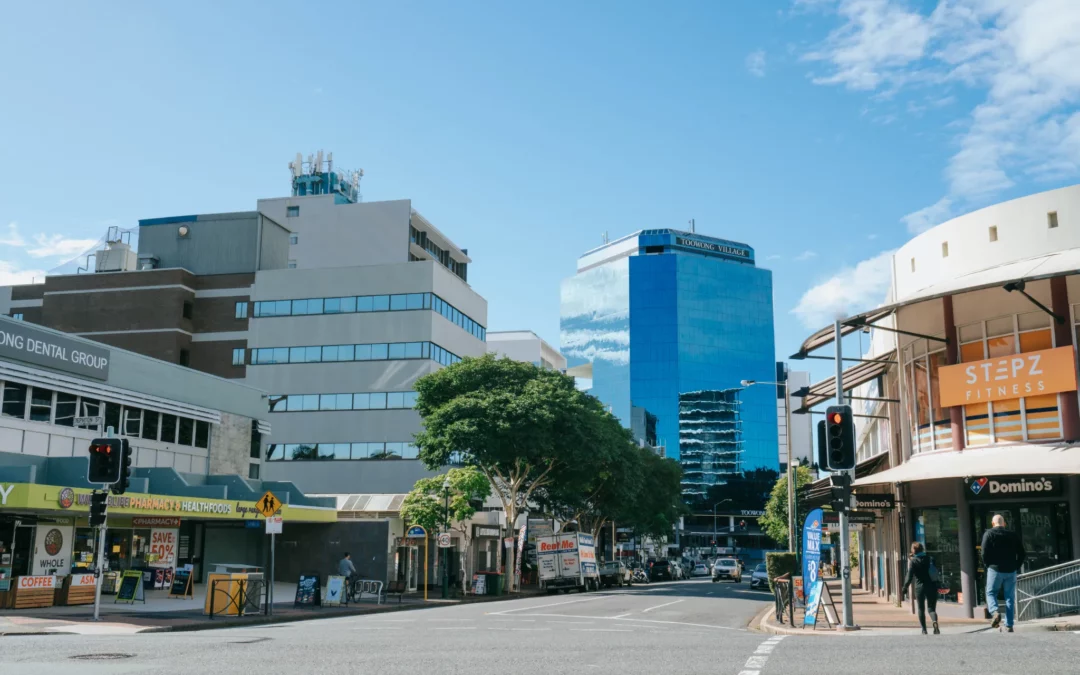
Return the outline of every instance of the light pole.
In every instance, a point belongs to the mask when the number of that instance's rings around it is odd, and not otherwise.
[[[448,571],[448,557],[447,555],[448,547],[443,547],[442,564],[443,562],[442,573],[442,599],[448,599],[448,582],[449,578]],[[442,485],[444,492],[444,532],[449,532],[449,493],[451,484],[447,476]]]
[[[791,417],[791,402],[787,380],[783,383],[771,382],[764,382],[752,380],[741,380],[741,386],[748,387],[759,384],[782,386],[784,391],[787,457],[787,469],[786,473],[787,483],[788,541],[788,552],[795,552],[795,493],[793,461]]]
[[[725,499],[713,505],[714,527],[712,553],[714,557],[717,555],[717,539],[718,535],[717,526],[717,507],[722,504],[733,501],[731,499]]]

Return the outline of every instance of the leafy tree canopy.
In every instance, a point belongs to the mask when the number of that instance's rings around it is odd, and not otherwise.
[[[473,467],[451,468],[447,473],[419,480],[405,497],[401,507],[401,516],[407,523],[422,525],[429,533],[441,530],[447,517],[446,498],[449,494],[449,521],[451,525],[469,520],[475,515],[478,505],[491,494],[490,483],[484,475]],[[448,491],[443,485],[448,479],[450,487]]]
[[[781,476],[772,489],[770,497],[765,507],[765,515],[759,519],[759,523],[764,533],[772,539],[780,547],[785,549],[788,545],[788,512],[787,475]],[[813,482],[814,478],[809,468],[799,465],[795,468],[796,478],[796,508],[798,514],[805,514],[804,500],[798,496],[803,491],[799,489]]]

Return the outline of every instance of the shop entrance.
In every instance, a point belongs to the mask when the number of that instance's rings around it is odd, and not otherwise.
[[[1017,532],[1020,536],[1028,557],[1020,572],[1029,572],[1072,560],[1072,548],[1068,504],[1063,503],[1002,504],[998,505],[979,505],[972,508],[974,522],[975,542],[978,565],[977,583],[980,602],[984,601],[986,572],[981,555],[981,542],[984,532],[992,527],[992,518],[999,514],[1004,517],[1007,529]]]
[[[33,526],[19,525],[14,528],[12,547],[12,577],[31,574],[31,561],[35,528]]]

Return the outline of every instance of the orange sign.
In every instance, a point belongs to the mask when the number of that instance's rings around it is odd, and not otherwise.
[[[941,406],[946,407],[1019,398],[1030,395],[1049,394],[1077,390],[1075,357],[1072,346],[1067,346],[942,367],[939,373]]]

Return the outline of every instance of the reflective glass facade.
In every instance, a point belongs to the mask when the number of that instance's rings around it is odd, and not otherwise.
[[[709,484],[723,481],[724,474],[763,468],[778,469],[777,412],[774,386],[741,387],[740,380],[774,381],[775,361],[771,273],[753,265],[753,251],[744,245],[674,230],[647,230],[586,254],[579,262],[579,273],[562,284],[561,348],[571,368],[590,361],[593,365],[592,393],[605,402],[639,439],[664,449],[666,456],[681,460],[692,445],[693,452],[686,455],[684,494],[702,494]],[[708,419],[687,413],[695,399],[726,410],[724,421]],[[707,445],[692,443],[697,425],[718,422]],[[680,426],[680,396],[685,404]]]

